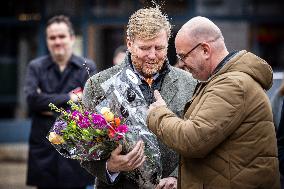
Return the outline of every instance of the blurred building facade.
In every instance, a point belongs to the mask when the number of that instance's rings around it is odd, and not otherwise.
[[[112,65],[113,50],[120,45],[125,43],[125,31],[129,16],[136,10],[142,7],[146,7],[151,5],[151,0],[48,0],[10,0],[1,3],[0,20],[0,40],[2,47],[0,50],[0,119],[28,118],[28,113],[22,90],[26,66],[30,60],[36,57],[47,53],[47,49],[45,43],[45,22],[52,16],[56,14],[65,14],[70,16],[75,28],[77,40],[76,41],[75,52],[80,55],[93,59],[96,63],[99,70],[106,69]],[[279,0],[242,0],[238,1],[232,0],[166,0],[162,1],[156,0],[157,4],[161,3],[162,10],[167,13],[174,27],[169,49],[169,59],[173,65],[175,61],[174,37],[180,26],[193,16],[199,15],[208,17],[217,23],[222,30],[229,50],[235,50],[246,49],[253,52],[266,60],[270,63],[274,70],[283,70],[284,56],[284,2]]]

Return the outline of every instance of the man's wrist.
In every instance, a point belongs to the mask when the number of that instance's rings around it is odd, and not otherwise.
[[[108,177],[110,180],[112,184],[116,179],[120,173],[121,172],[112,172],[108,170],[108,162],[106,162],[106,172],[108,176]]]

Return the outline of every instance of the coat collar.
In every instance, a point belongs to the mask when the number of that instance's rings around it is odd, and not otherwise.
[[[174,69],[173,67],[169,65],[169,70],[170,70],[166,76],[165,76],[162,87],[161,88],[161,94],[163,98],[167,103],[168,105],[171,102],[178,91],[178,87],[176,86],[176,82],[178,79],[177,73],[172,70]]]

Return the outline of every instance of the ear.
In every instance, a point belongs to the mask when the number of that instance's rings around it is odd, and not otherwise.
[[[71,35],[70,38],[72,42],[73,46],[74,44],[76,39],[75,35]]]
[[[128,36],[126,39],[126,44],[129,52],[132,53],[132,50],[133,42]]]
[[[205,42],[206,43],[202,43],[203,55],[204,55],[206,59],[210,58],[212,49],[211,48],[210,44]]]

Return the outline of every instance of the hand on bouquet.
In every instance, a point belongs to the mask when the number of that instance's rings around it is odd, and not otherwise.
[[[159,183],[156,187],[155,189],[177,189],[177,179],[174,177],[169,177],[161,179]]]
[[[119,145],[116,149],[112,151],[111,155],[107,162],[107,169],[110,173],[111,172],[131,171],[141,166],[146,159],[146,157],[144,154],[144,145],[143,141],[138,141],[134,147],[130,152],[125,155],[123,155],[121,154],[122,150],[122,145]]]

